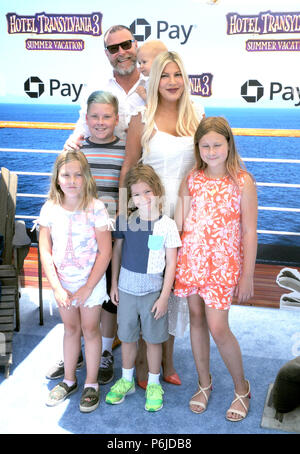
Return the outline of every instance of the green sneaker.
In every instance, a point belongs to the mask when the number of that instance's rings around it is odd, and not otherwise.
[[[126,396],[135,392],[135,383],[133,379],[132,382],[131,382],[123,378],[121,378],[112,386],[109,392],[106,396],[106,399],[105,399],[108,404],[119,404],[123,402]]]
[[[145,410],[153,412],[160,410],[163,406],[163,396],[164,392],[161,385],[155,384],[148,384],[146,390],[146,399]]]

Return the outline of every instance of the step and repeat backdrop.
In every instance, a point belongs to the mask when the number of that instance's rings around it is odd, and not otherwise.
[[[41,1],[2,0],[0,6],[1,71],[0,82],[0,102],[12,103],[78,104],[84,87],[91,80],[98,81],[101,89],[101,78],[106,77],[111,73],[111,67],[105,55],[103,45],[103,34],[113,24],[123,24],[130,28],[139,45],[148,40],[158,39],[163,41],[170,50],[176,51],[183,57],[190,80],[192,94],[207,106],[300,108],[299,54],[300,50],[300,3],[294,0],[278,1],[253,0],[248,1],[214,0],[152,0],[144,3],[139,0],[96,0],[75,1],[47,0]]]

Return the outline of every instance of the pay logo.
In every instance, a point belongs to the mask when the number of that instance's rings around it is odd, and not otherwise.
[[[180,44],[183,45],[187,42],[191,34],[192,28],[193,30],[193,25],[188,26],[182,25],[171,25],[166,21],[161,20],[156,22],[156,39],[161,39],[163,40],[166,36],[170,39],[176,39],[180,40]],[[145,19],[139,18],[132,22],[129,28],[137,41],[145,41],[151,34],[154,27],[149,24]]]
[[[295,107],[300,106],[300,87],[285,86],[280,82],[270,82],[269,89],[269,97],[268,97],[270,101],[277,100],[278,96],[281,96],[282,101],[293,101]],[[264,95],[268,96],[268,89],[265,83],[265,88],[258,80],[247,80],[241,87],[241,95],[246,102],[251,103],[255,103],[259,101]]]
[[[67,96],[72,97],[71,101],[76,102],[80,95],[83,85],[82,83],[77,87],[75,84],[63,83],[56,79],[50,79],[47,85],[39,77],[35,76],[31,76],[25,81],[24,86],[24,90],[27,95],[32,98],[39,98],[45,91],[46,86],[49,90],[50,96],[59,95],[65,97]]]

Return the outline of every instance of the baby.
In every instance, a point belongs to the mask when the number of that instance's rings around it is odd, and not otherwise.
[[[158,40],[152,40],[147,42],[138,48],[137,55],[138,62],[140,66],[140,71],[145,77],[149,77],[150,72],[153,60],[159,54],[168,50],[162,41]],[[143,85],[139,85],[136,90],[140,97],[146,102],[146,89]]]

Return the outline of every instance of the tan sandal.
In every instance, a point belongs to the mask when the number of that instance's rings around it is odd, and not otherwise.
[[[248,387],[248,392],[244,395],[238,395],[235,391],[235,398],[232,402],[230,407],[227,412],[226,416],[226,419],[233,422],[238,422],[242,420],[247,416],[249,410],[249,406],[248,409],[242,399],[251,398],[250,388],[250,384],[248,380],[246,380]],[[243,408],[244,406],[245,411],[242,411],[235,409],[232,408],[233,404],[238,401],[242,404]],[[240,416],[239,418],[234,418],[227,416],[229,412],[236,414]]]
[[[212,390],[212,378],[210,374],[210,383],[208,387],[202,388],[199,381],[198,382],[198,391],[193,395],[191,401],[190,399],[189,405],[195,405],[199,406],[203,408],[204,409],[200,411],[194,410],[190,407],[190,410],[195,413],[197,414],[201,414],[202,413],[206,410],[208,402],[208,398],[206,392],[208,390]],[[204,396],[206,401],[205,403],[194,400],[193,399],[199,395],[201,394],[202,392]]]

